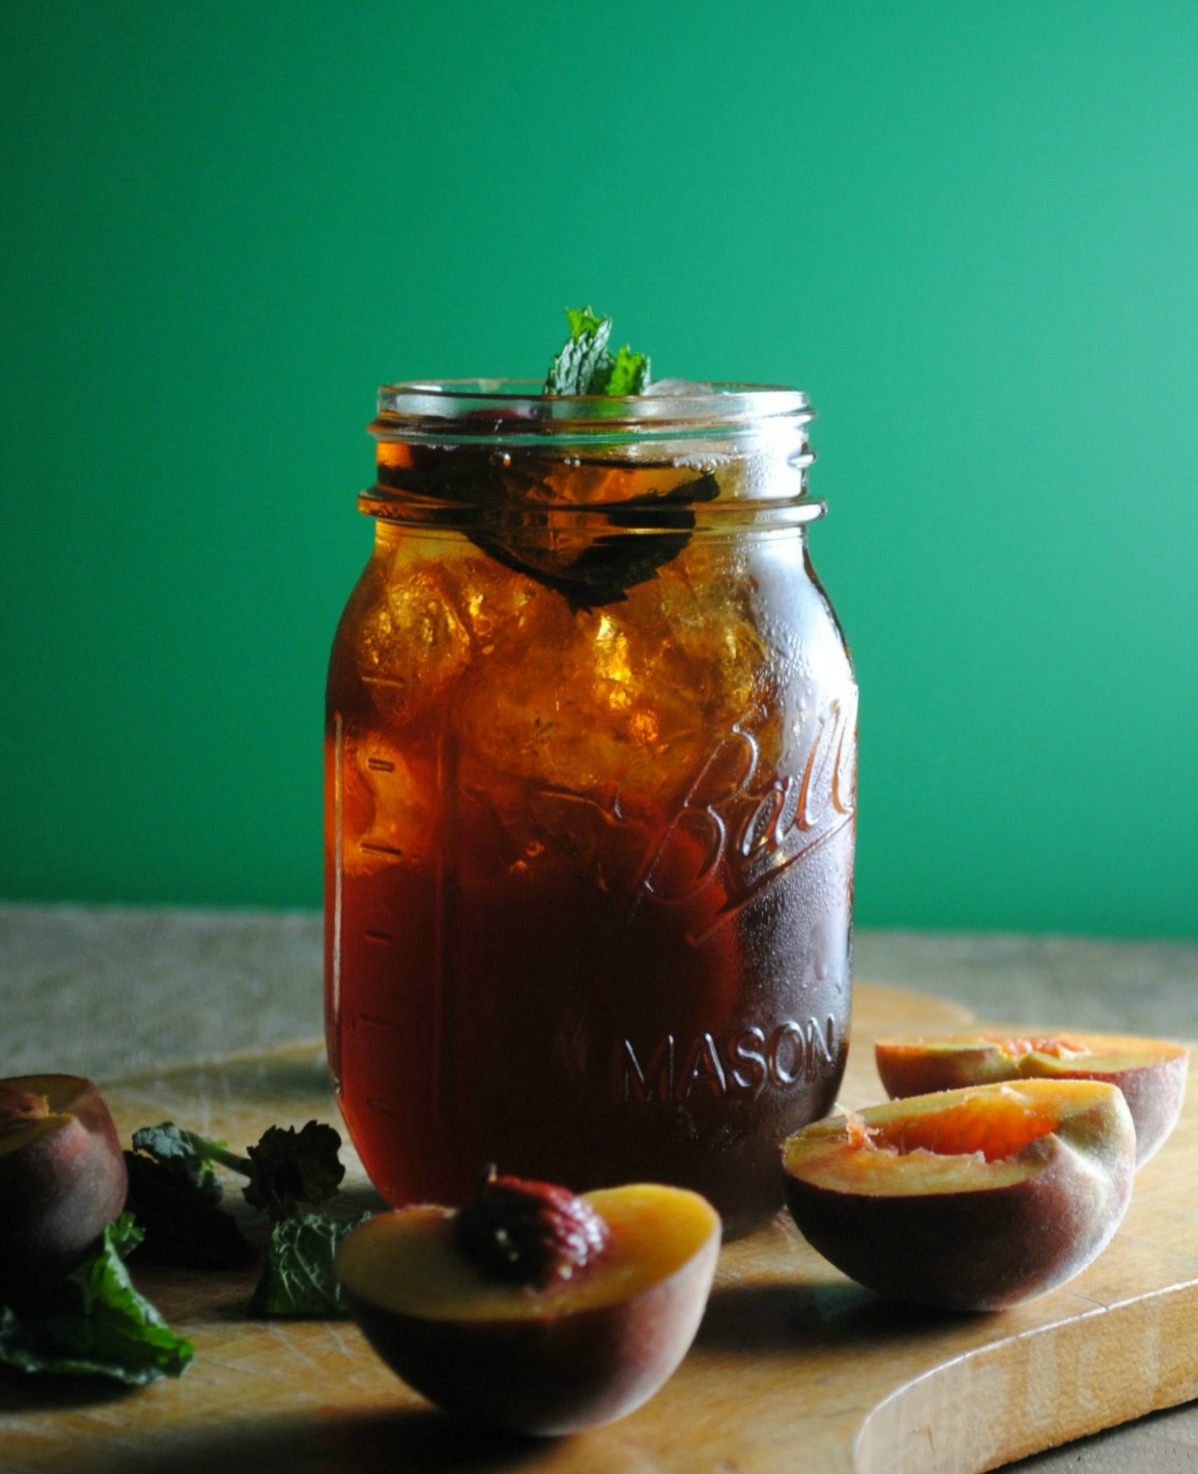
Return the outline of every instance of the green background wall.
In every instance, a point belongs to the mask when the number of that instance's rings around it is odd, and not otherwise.
[[[290,906],[319,902],[319,755],[324,661],[335,618],[370,542],[353,496],[371,477],[368,422],[375,382],[403,375],[542,374],[571,305],[592,301],[667,374],[789,382],[808,388],[820,412],[814,489],[832,505],[812,544],[851,640],[862,690],[858,919],[865,924],[1198,936],[1198,648],[1194,578],[1198,469],[1198,7],[1193,0],[711,4],[513,5],[257,0],[7,0],[0,15],[3,200],[0,894],[10,898]]]

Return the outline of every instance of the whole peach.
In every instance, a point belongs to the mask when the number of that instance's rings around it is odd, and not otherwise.
[[[49,1282],[69,1272],[87,1253],[109,1222],[121,1213],[128,1186],[124,1159],[108,1107],[94,1084],[80,1076],[45,1074],[0,1080],[0,1302],[33,1297]]]

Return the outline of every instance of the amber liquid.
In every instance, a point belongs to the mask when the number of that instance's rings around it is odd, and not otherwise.
[[[760,1223],[781,1205],[778,1142],[832,1106],[847,1048],[856,693],[838,630],[796,537],[755,555],[693,544],[614,606],[572,609],[559,592],[497,563],[461,538],[386,529],[342,622],[330,668],[327,746],[327,1023],[330,1062],[345,1121],[371,1178],[390,1201],[463,1202],[486,1165],[582,1189],[643,1179],[684,1184],[707,1194],[734,1233]],[[765,637],[759,605],[771,598],[782,638]]]

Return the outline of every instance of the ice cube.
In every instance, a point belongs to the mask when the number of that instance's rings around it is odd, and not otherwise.
[[[358,625],[358,668],[379,710],[395,722],[410,720],[419,710],[440,699],[446,687],[465,669],[470,657],[470,635],[457,610],[438,563],[429,561],[390,571],[363,612]]]
[[[715,391],[711,383],[689,380],[677,377],[656,379],[641,393],[646,397],[694,397],[712,395]]]
[[[655,678],[665,629],[641,628],[629,606],[575,613],[556,591],[541,590],[497,636],[491,653],[475,661],[461,682],[453,703],[453,720],[464,749],[493,772],[609,804],[633,771],[646,800],[659,802],[684,783],[704,738],[699,694],[686,682],[663,685]]]

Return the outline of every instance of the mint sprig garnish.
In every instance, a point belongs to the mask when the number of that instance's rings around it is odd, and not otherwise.
[[[440,443],[414,443],[405,464],[380,467],[380,489],[424,498],[449,525],[457,525],[471,542],[496,561],[562,596],[574,612],[588,611],[628,599],[630,590],[652,579],[687,547],[697,523],[697,506],[718,499],[721,488],[712,470],[704,469],[679,483],[679,465],[668,456],[656,463],[646,454],[631,456],[607,450],[630,439],[622,422],[613,437],[583,435],[589,453],[582,457],[555,442],[556,409],[543,416],[529,405],[470,410],[471,433],[448,455]],[[650,384],[650,358],[626,346],[611,350],[612,319],[587,309],[566,309],[571,335],[553,360],[542,390],[545,397],[585,396],[598,401],[587,407],[586,418],[601,429],[603,420],[622,421],[627,407],[603,401],[646,394]],[[580,477],[607,470],[614,473],[601,499],[563,495],[562,468],[585,465]],[[556,536],[572,506],[586,514],[576,535]]]
[[[589,306],[584,309],[566,309],[571,336],[552,361],[543,391],[547,395],[623,396],[643,393],[650,381],[650,360],[647,354],[634,353],[626,344],[613,354],[609,346],[613,319],[597,316]]]

